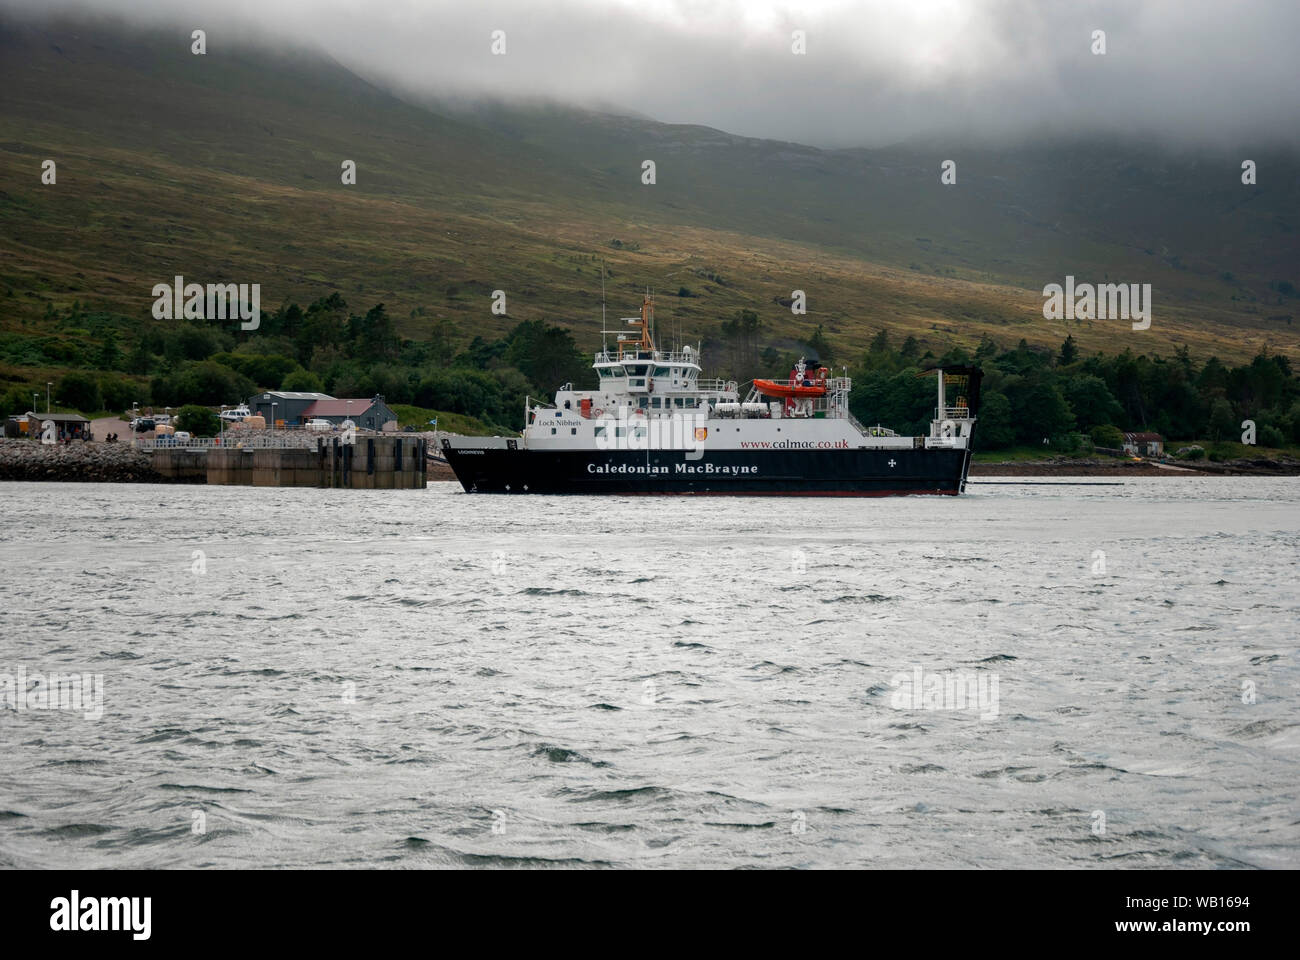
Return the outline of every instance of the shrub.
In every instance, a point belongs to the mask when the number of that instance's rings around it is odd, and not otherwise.
[[[56,396],[59,403],[86,412],[97,411],[103,409],[103,400],[98,381],[88,373],[74,372],[66,375],[57,383]]]
[[[1124,438],[1122,432],[1115,426],[1108,424],[1104,424],[1092,427],[1090,437],[1096,446],[1114,449],[1122,448]]]
[[[289,372],[283,379],[279,388],[284,391],[295,392],[316,392],[321,393],[325,392],[323,383],[318,375],[310,371],[299,369]]]
[[[155,377],[151,384],[152,401],[155,406],[161,404],[175,406],[192,403],[217,404],[233,404],[257,392],[256,386],[246,377],[220,364],[210,361],[187,365],[181,372],[168,376]]]
[[[126,378],[111,375],[99,377],[99,385],[102,397],[103,408],[112,411],[122,411],[131,407],[134,402],[138,401],[144,403],[149,402],[145,390]]]
[[[191,404],[181,407],[177,416],[176,425],[179,430],[186,431],[197,437],[204,437],[211,436],[218,432],[220,425],[219,417],[210,409],[204,406]]]
[[[1284,446],[1286,442],[1284,435],[1278,428],[1270,424],[1263,424],[1258,429],[1258,435],[1257,439],[1260,446],[1272,448],[1279,448]]]
[[[22,387],[11,387],[0,399],[0,417],[26,413],[31,409],[32,391]]]
[[[252,381],[259,387],[273,388],[281,384],[287,376],[298,368],[297,361],[290,357],[276,354],[255,354],[224,352],[212,355],[211,360],[233,370]]]

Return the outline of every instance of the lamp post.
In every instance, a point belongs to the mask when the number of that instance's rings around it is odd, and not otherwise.
[[[222,404],[220,405],[219,426],[219,437],[218,446],[224,446],[224,425],[225,421],[224,416],[226,405]]]
[[[271,405],[272,418],[271,419],[271,431],[273,434],[275,427],[275,409],[278,403],[272,402]]]
[[[52,382],[47,382],[47,415],[50,411],[50,393],[52,385]]]

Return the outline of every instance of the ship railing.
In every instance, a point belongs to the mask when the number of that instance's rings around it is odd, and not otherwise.
[[[829,392],[851,389],[851,377],[828,377],[823,380],[819,380],[810,375],[806,375],[802,380],[791,378],[782,379],[776,378],[762,378],[771,383],[784,386],[804,385],[825,386]]]
[[[663,351],[658,354],[659,358],[666,362],[673,363],[699,364],[699,356],[697,352],[693,351]]]
[[[864,435],[873,438],[896,438],[900,435],[895,431],[878,424],[871,427],[862,427],[854,418],[853,422]]]
[[[972,419],[969,407],[965,406],[956,406],[952,407],[934,408],[936,414],[934,419],[940,421],[945,420]]]
[[[605,350],[594,354],[594,363],[612,363],[636,361],[662,363],[681,363],[699,366],[699,356],[697,352],[673,351],[624,351],[621,357],[617,352]]]
[[[724,393],[722,392],[734,393],[738,393],[738,386],[736,381],[725,381],[721,379],[698,379],[695,383],[696,388],[701,392],[708,393]]]
[[[620,351],[602,351],[594,354],[594,363],[639,361],[652,362],[661,354],[657,351],[652,351],[644,349],[624,349]],[[627,345],[631,347],[632,343]]]

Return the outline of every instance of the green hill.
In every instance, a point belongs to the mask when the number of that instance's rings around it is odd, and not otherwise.
[[[181,274],[191,281],[260,283],[264,312],[291,301],[305,305],[338,292],[356,312],[383,302],[402,336],[421,340],[443,319],[457,350],[538,317],[569,327],[583,350],[594,346],[600,320],[600,259],[608,261],[611,316],[633,313],[645,286],[657,290],[660,328],[707,340],[739,308],[758,312],[766,341],[780,349],[807,339],[818,324],[842,357],[859,354],[882,327],[936,351],[982,340],[1056,347],[1071,332],[1082,351],[1171,352],[1182,343],[1196,356],[1246,360],[1263,348],[1294,355],[1300,185],[1296,156],[1258,156],[1260,186],[1239,184],[1240,151],[1210,155],[1137,144],[1081,143],[996,148],[954,143],[836,151],[737,137],[715,130],[543,105],[456,107],[389,92],[323,56],[209,34],[206,56],[191,55],[188,29],[145,32],[108,23],[21,21],[0,21],[0,375],[9,384],[37,383],[85,365],[110,337],[128,356],[150,316],[152,286]],[[1082,280],[1153,284],[1156,302],[1152,328],[1138,334],[1125,321],[1045,321],[1040,289],[1070,273]],[[795,288],[807,291],[809,314],[795,317],[781,303]],[[957,160],[958,184],[940,184],[940,162]],[[491,291],[506,291],[508,316],[489,312]],[[57,184],[41,184],[42,160],[57,163]],[[339,182],[344,159],[357,163],[356,185]],[[641,184],[641,162],[657,163],[657,184]]]

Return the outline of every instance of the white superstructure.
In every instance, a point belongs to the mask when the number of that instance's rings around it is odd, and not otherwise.
[[[864,427],[849,413],[850,377],[831,377],[825,367],[809,371],[801,360],[788,380],[756,380],[742,401],[737,382],[701,378],[698,352],[688,346],[678,351],[657,351],[653,338],[653,299],[646,295],[639,317],[623,318],[635,331],[604,331],[616,337],[612,349],[608,341],[593,358],[600,385],[594,390],[576,390],[568,383],[556,392],[553,404],[528,399],[522,445],[530,450],[653,449],[757,450],[911,449],[921,447],[966,448],[975,420],[963,400],[953,407],[946,406],[943,372],[937,370],[938,402],[928,437],[899,436],[884,427]]]

